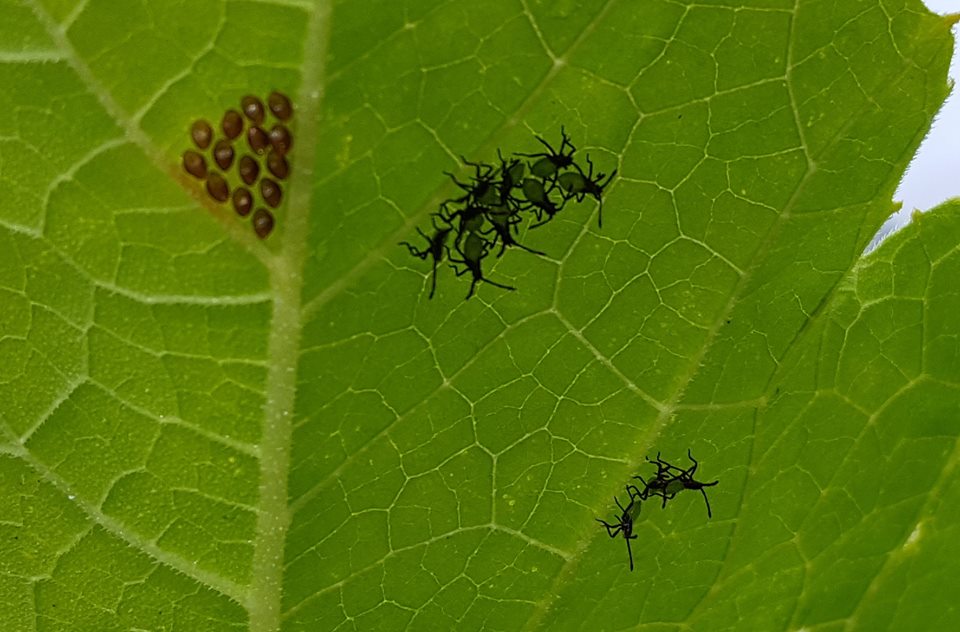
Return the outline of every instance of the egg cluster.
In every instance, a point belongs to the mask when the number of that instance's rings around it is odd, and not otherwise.
[[[273,231],[275,220],[272,210],[278,208],[284,198],[281,184],[290,174],[288,156],[293,140],[288,124],[294,114],[290,98],[276,90],[268,96],[266,106],[257,96],[247,95],[240,100],[240,111],[229,109],[224,113],[220,123],[221,136],[215,137],[214,130],[208,121],[199,118],[191,125],[190,134],[195,148],[183,152],[183,167],[188,174],[205,182],[206,191],[215,202],[224,203],[230,200],[237,214],[242,217],[252,214],[253,229],[259,238],[264,239]]]

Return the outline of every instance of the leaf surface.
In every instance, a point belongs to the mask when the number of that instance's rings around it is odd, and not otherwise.
[[[859,254],[892,210],[891,193],[946,93],[951,26],[912,0],[700,2],[411,2],[0,0],[0,184],[0,587],[0,630],[380,630],[955,629],[960,623],[949,592],[958,574],[955,451],[960,403],[960,208],[953,202],[925,216],[865,258]],[[601,171],[619,170],[605,198],[602,231],[592,202],[569,206],[550,226],[522,233],[521,240],[549,256],[511,251],[488,269],[492,278],[519,287],[515,293],[484,285],[465,303],[466,285],[444,267],[432,302],[427,266],[398,247],[454,189],[443,171],[460,172],[458,156],[493,162],[497,151],[540,151],[533,134],[556,140],[561,124]],[[179,165],[191,122],[276,89],[292,95],[296,108],[292,175],[274,234],[260,242],[246,223],[212,202]],[[713,520],[695,492],[641,506],[630,574],[622,540],[609,540],[593,519],[613,512],[612,499],[656,451],[680,465],[690,447],[708,481]]]

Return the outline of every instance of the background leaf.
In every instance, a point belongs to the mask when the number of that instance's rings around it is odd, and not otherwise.
[[[960,207],[950,203],[923,218],[864,259],[859,254],[891,210],[893,189],[945,95],[951,25],[911,0],[704,2],[411,2],[0,0],[0,184],[0,630],[651,629],[955,629],[960,622],[949,591],[958,574],[956,451],[960,341]],[[599,231],[590,204],[573,205],[549,226],[522,236],[548,257],[511,252],[489,271],[519,291],[480,286],[477,298],[463,302],[466,286],[444,269],[436,300],[428,301],[426,267],[398,247],[454,189],[442,172],[458,170],[458,155],[492,162],[497,151],[537,151],[533,133],[556,139],[561,124],[602,171],[618,168]],[[297,107],[292,180],[273,235],[261,243],[241,220],[212,204],[178,165],[191,122],[275,89],[291,94]],[[681,494],[664,510],[648,502],[637,524],[636,573],[628,572],[622,541],[610,541],[595,522],[649,453],[680,463],[689,446],[713,488],[711,522],[696,494]]]

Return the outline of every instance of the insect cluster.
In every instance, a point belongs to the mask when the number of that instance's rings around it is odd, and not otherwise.
[[[197,150],[191,149],[183,152],[183,167],[188,174],[205,182],[206,191],[215,202],[224,203],[230,200],[237,214],[244,218],[253,211],[252,222],[255,233],[263,240],[273,231],[275,220],[272,210],[280,205],[283,195],[282,181],[286,180],[290,172],[288,153],[292,146],[292,133],[287,125],[293,115],[293,107],[289,98],[282,93],[274,91],[268,96],[266,104],[254,95],[244,96],[240,102],[240,111],[228,108],[220,122],[220,135],[215,138],[215,132],[208,121],[199,118],[191,125],[190,135]]]
[[[657,467],[657,471],[651,481],[646,481],[640,476],[633,477],[641,482],[643,486],[642,490],[635,485],[629,484],[625,486],[629,499],[628,507],[623,507],[615,495],[614,500],[620,512],[617,524],[611,524],[599,518],[595,519],[606,528],[609,537],[616,538],[619,534],[626,540],[631,572],[634,568],[630,541],[637,538],[633,531],[633,523],[639,515],[642,501],[648,500],[651,496],[660,497],[662,501],[662,508],[681,491],[688,489],[701,491],[707,508],[708,518],[712,517],[710,505],[704,488],[717,485],[719,481],[705,483],[695,480],[693,476],[699,464],[688,449],[688,457],[693,465],[685,470],[662,460],[659,451],[655,460],[646,460]]]
[[[422,260],[432,259],[432,278],[430,298],[435,294],[437,268],[445,255],[458,278],[469,271],[472,281],[466,299],[472,296],[478,283],[482,281],[506,290],[516,289],[489,279],[483,274],[482,261],[498,247],[497,258],[502,257],[507,248],[518,248],[540,256],[545,254],[523,245],[514,238],[526,217],[530,222],[530,228],[536,228],[549,223],[572,199],[580,203],[589,195],[602,204],[602,193],[616,173],[594,175],[594,168],[588,154],[585,159],[588,166],[586,171],[574,161],[575,147],[561,126],[561,143],[557,151],[543,138],[535,137],[548,151],[537,153],[516,153],[507,161],[498,149],[499,165],[471,162],[462,157],[463,163],[474,169],[470,182],[462,182],[449,172],[445,172],[462,191],[464,195],[444,201],[431,218],[433,233],[429,236],[418,227],[417,232],[426,240],[426,246],[419,249],[408,242],[400,242],[412,255]],[[598,222],[602,227],[602,216],[598,214]]]

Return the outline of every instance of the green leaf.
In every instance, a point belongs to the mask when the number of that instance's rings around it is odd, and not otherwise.
[[[945,95],[951,22],[928,13],[918,1],[574,2],[565,0],[412,2],[0,0],[0,372],[0,630],[358,630],[777,629],[948,630],[960,626],[952,589],[959,574],[956,445],[960,398],[960,203],[926,214],[867,257],[859,254],[894,207],[891,194]],[[437,297],[429,302],[429,266],[398,247],[454,189],[442,171],[460,171],[458,155],[492,162],[497,151],[539,151],[533,133],[554,141],[562,124],[601,171],[620,170],[605,197],[602,231],[592,203],[574,204],[551,224],[520,237],[547,257],[512,251],[485,271],[517,292],[484,285],[465,303],[466,284],[441,265]],[[179,164],[191,123],[278,88],[295,98],[293,170],[273,235],[259,241],[246,221],[213,203]],[[708,481],[713,520],[694,491],[640,506],[631,574],[622,539],[610,540],[593,518],[612,519],[612,499],[655,452],[680,465],[690,447]]]

